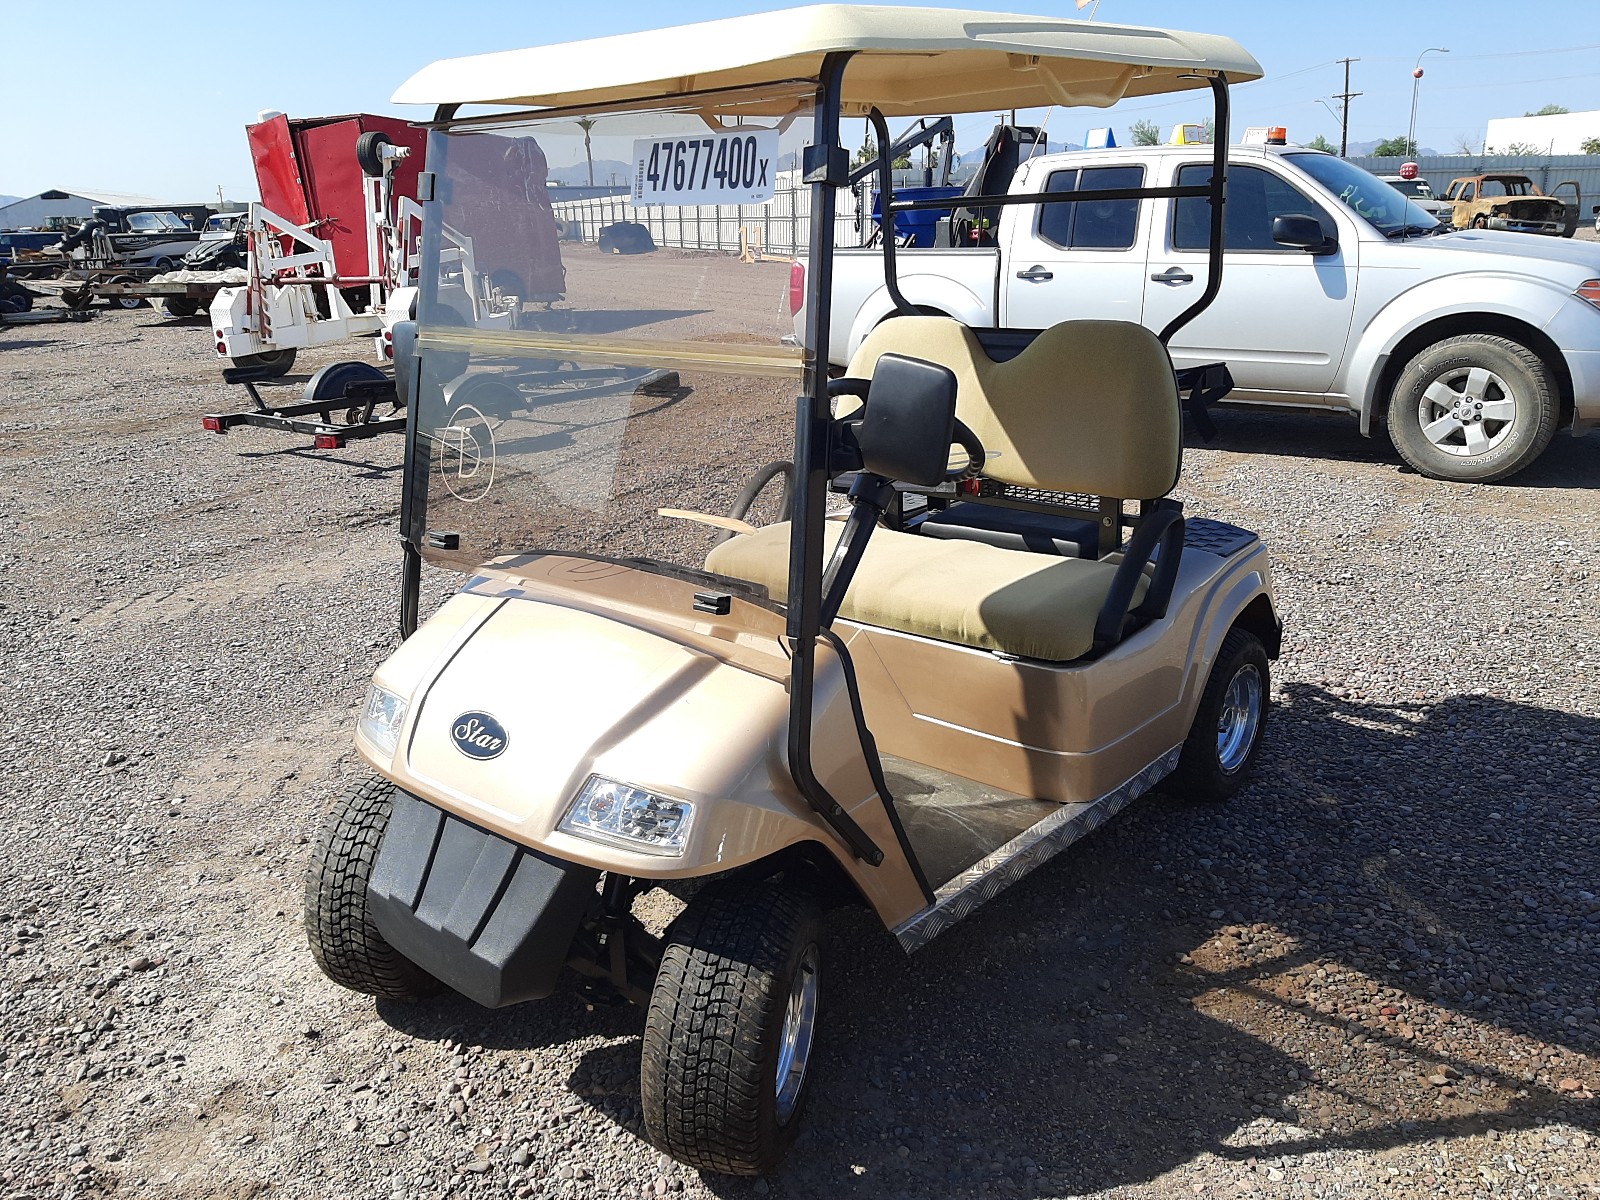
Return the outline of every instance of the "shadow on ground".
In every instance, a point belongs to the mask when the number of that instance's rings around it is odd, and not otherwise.
[[[1600,905],[1589,891],[1600,854],[1600,721],[1482,695],[1386,706],[1291,683],[1276,708],[1256,781],[1224,808],[1200,807],[1168,794],[1145,800],[909,959],[866,914],[841,913],[832,920],[828,1013],[803,1134],[771,1185],[793,1195],[1077,1194],[1148,1182],[1207,1153],[1234,1159],[1415,1146],[1453,1136],[1562,1121],[1600,1132],[1595,1103],[1555,1087],[1556,1063],[1517,1061],[1507,1049],[1569,1056],[1600,1051],[1593,997],[1600,991]],[[379,1010],[407,1034],[506,1048],[603,1038],[582,1054],[568,1087],[599,1110],[637,1131],[638,1011],[586,1012],[570,995],[497,1013],[454,1000],[429,1009]],[[753,1181],[704,1177],[719,1196],[753,1196]]]
[[[1218,431],[1212,441],[1207,443],[1190,428],[1186,428],[1185,448],[1341,462],[1370,464],[1405,474],[1417,474],[1399,457],[1381,426],[1370,439],[1361,435],[1357,421],[1347,414],[1319,411],[1294,412],[1241,408],[1220,408],[1210,411]],[[1600,486],[1600,437],[1589,434],[1575,437],[1567,430],[1560,430],[1539,460],[1499,486],[1545,488],[1592,488]]]

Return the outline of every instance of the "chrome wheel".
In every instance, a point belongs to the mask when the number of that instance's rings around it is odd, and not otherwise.
[[[777,1118],[780,1124],[788,1123],[802,1092],[813,1039],[819,996],[819,951],[814,943],[806,947],[796,970],[787,1004],[780,1039],[778,1063],[775,1083]]]
[[[1230,680],[1219,714],[1217,729],[1217,755],[1220,768],[1226,773],[1236,772],[1249,756],[1261,720],[1263,695],[1262,678],[1255,664],[1246,662]]]
[[[1455,456],[1474,457],[1495,449],[1512,434],[1516,405],[1512,387],[1499,375],[1481,366],[1455,368],[1442,373],[1424,390],[1419,402],[1418,419],[1423,434],[1436,449]]]

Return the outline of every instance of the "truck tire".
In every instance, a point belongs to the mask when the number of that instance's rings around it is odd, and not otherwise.
[[[1548,446],[1560,418],[1560,396],[1553,372],[1535,353],[1510,339],[1490,334],[1466,334],[1444,339],[1416,354],[1402,371],[1389,398],[1388,421],[1389,435],[1401,457],[1418,472],[1432,478],[1465,483],[1481,483],[1504,479],[1532,463]]]
[[[395,784],[373,776],[361,781],[327,810],[316,835],[304,882],[304,921],[308,944],[319,967],[328,978],[349,990],[392,999],[415,999],[438,992],[442,985],[387,944],[367,914],[367,885],[391,812]]]
[[[168,296],[163,303],[164,310],[171,316],[178,318],[186,318],[196,316],[200,310],[200,301],[196,298],[184,296]]]
[[[298,352],[294,347],[255,354],[238,356],[231,359],[232,365],[236,367],[264,367],[270,370],[269,378],[276,378],[287,374],[293,367]]]
[[[806,1096],[821,989],[823,927],[820,909],[810,896],[789,886],[770,883],[712,885],[697,895],[671,928],[650,1001],[643,1039],[641,1079],[642,1110],[649,1136],[659,1148],[681,1162],[705,1171],[753,1176],[774,1168],[793,1139]]]
[[[1177,765],[1169,782],[1172,791],[1183,798],[1203,802],[1219,802],[1233,796],[1245,782],[1257,758],[1270,707],[1270,667],[1262,642],[1247,630],[1235,627],[1225,637],[1213,664]]]

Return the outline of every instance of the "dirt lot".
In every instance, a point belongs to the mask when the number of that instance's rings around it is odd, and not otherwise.
[[[1600,437],[1560,437],[1541,462],[1508,486],[1446,486],[1403,472],[1390,448],[1334,417],[1223,413],[1215,446],[1190,448],[1181,496],[1192,511],[1259,528],[1273,552],[1287,634],[1259,779],[1225,809],[1200,809],[1169,796],[1146,801],[912,959],[860,917],[833,922],[830,1005],[807,1130],[783,1170],[766,1182],[704,1177],[665,1161],[639,1138],[637,1011],[588,1011],[570,996],[496,1013],[450,999],[410,1008],[346,995],[317,974],[300,933],[300,872],[319,810],[358,773],[348,742],[369,672],[394,645],[400,445],[395,437],[323,454],[260,432],[201,436],[198,414],[232,406],[199,326],[146,310],[0,333],[0,672],[0,851],[0,1196],[318,1197],[531,1196],[1600,1196],[1600,614]]]

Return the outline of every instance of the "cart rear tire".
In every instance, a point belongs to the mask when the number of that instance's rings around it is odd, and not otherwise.
[[[653,1143],[677,1160],[705,1171],[746,1175],[761,1174],[777,1165],[797,1132],[807,1094],[821,992],[823,925],[820,908],[810,896],[785,885],[759,883],[713,886],[698,894],[671,928],[651,998],[643,1038],[641,1092],[644,1119]]]
[[[269,377],[276,378],[287,374],[293,367],[298,352],[294,347],[278,350],[234,357],[231,360],[233,367],[262,367],[270,369]]]
[[[1270,667],[1263,644],[1252,632],[1236,627],[1225,637],[1212,669],[1171,781],[1172,789],[1185,798],[1203,802],[1218,802],[1232,797],[1245,782],[1258,756],[1270,706]]]
[[[316,836],[304,883],[304,920],[307,939],[315,961],[326,976],[343,987],[365,994],[394,999],[416,999],[441,991],[442,984],[389,946],[370,919],[367,906],[367,885],[390,817],[395,784],[377,777],[362,780],[327,810]]]
[[[163,305],[166,312],[171,316],[178,318],[188,318],[197,315],[200,310],[200,301],[192,297],[185,297],[171,296],[164,300]]]

